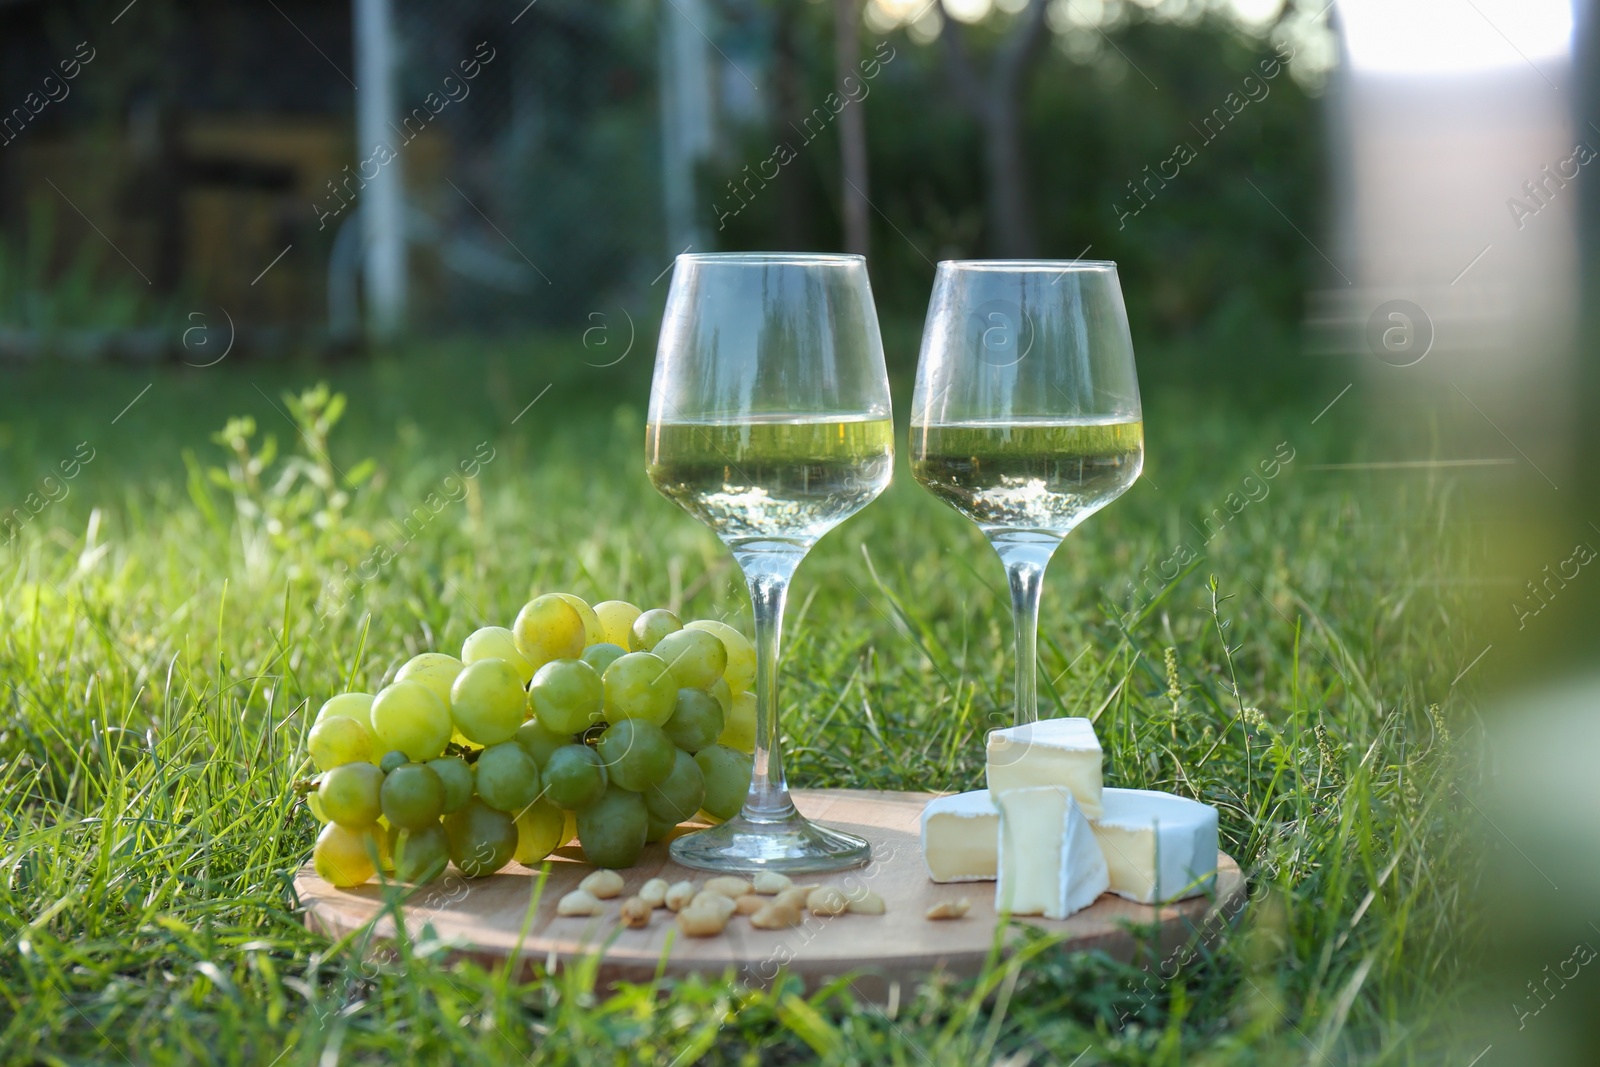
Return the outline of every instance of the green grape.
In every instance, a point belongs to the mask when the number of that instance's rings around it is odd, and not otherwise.
[[[526,718],[527,698],[523,682],[513,665],[499,658],[476,661],[461,672],[451,689],[451,713],[457,730],[470,741],[482,745],[494,745],[511,739]]]
[[[384,778],[380,792],[382,813],[391,825],[404,829],[418,829],[437,822],[444,810],[445,792],[443,783],[436,772],[425,764],[408,763],[396,769]]]
[[[518,834],[518,841],[514,854],[515,861],[527,866],[532,866],[542,861],[562,843],[562,834],[565,824],[565,813],[558,806],[541,799],[530,805],[517,815],[515,822]]]
[[[474,878],[489,875],[502,868],[513,858],[518,842],[518,832],[512,816],[489,806],[480,799],[474,798],[463,807],[443,820],[451,860],[464,875]]]
[[[578,839],[586,860],[597,867],[622,868],[632,866],[637,860],[644,845],[648,830],[648,812],[642,796],[612,784],[601,800],[576,814],[576,826]]]
[[[705,690],[716,699],[723,713],[724,719],[732,713],[733,693],[725,678],[720,678]]]
[[[580,657],[585,645],[585,631],[582,617],[572,606],[557,595],[543,595],[531,601],[522,608],[514,622],[513,631],[517,647],[536,670],[552,660]]]
[[[516,742],[505,742],[483,749],[476,762],[474,777],[478,796],[487,806],[515,815],[540,796],[541,784],[539,769],[533,758]]]
[[[650,814],[647,819],[646,843],[651,844],[666,839],[679,824],[672,820],[661,820]]]
[[[572,810],[581,809],[599,800],[606,790],[608,779],[602,759],[594,749],[582,744],[568,744],[554,751],[542,768],[541,775],[547,799],[562,808]]]
[[[753,753],[756,733],[756,703],[755,694],[743,691],[734,697],[732,712],[727,718],[724,729],[716,741],[720,744],[747,754]]]
[[[400,880],[413,884],[430,881],[442,874],[450,859],[448,835],[437,819],[425,826],[412,829],[391,828],[387,835],[394,873]]]
[[[370,761],[372,754],[373,741],[370,731],[359,720],[340,716],[333,716],[315,724],[307,737],[308,751],[318,769],[326,771],[345,764]]]
[[[615,600],[595,604],[594,610],[602,629],[602,640],[626,650],[629,644],[632,625],[642,612],[637,606],[625,601]]]
[[[615,644],[604,642],[588,646],[581,657],[582,661],[588,664],[596,671],[602,674],[617,659],[626,654],[626,649]]]
[[[428,761],[426,765],[433,770],[440,780],[444,791],[443,812],[447,814],[459,810],[470,798],[474,790],[474,780],[471,766],[457,756],[447,756]]]
[[[551,754],[560,748],[573,742],[572,734],[561,734],[550,731],[536,720],[529,720],[519,728],[514,739],[534,760],[541,769],[545,766]]]
[[[619,658],[608,667],[603,676],[604,688],[604,718],[613,723],[629,719],[640,719],[659,726],[670,718],[677,701],[677,686],[665,662],[648,652],[634,652]]]
[[[586,646],[597,644],[605,640],[603,627],[593,608],[585,601],[573,594],[565,593],[552,594],[565,602],[577,612],[583,623],[585,635],[584,640]]]
[[[696,754],[694,758],[704,777],[705,794],[702,803],[703,810],[721,822],[739,813],[748,794],[753,766],[750,756],[721,745],[714,745]]]
[[[605,765],[609,780],[617,786],[635,792],[641,792],[666,778],[673,770],[675,748],[661,728],[643,720],[625,720],[611,726],[601,735],[596,749]]]
[[[603,704],[604,688],[601,676],[593,667],[579,659],[559,659],[546,664],[536,673],[529,691],[529,699],[538,722],[552,732],[569,735],[581,732],[600,720]]]
[[[461,660],[443,653],[429,652],[415,656],[400,668],[395,677],[395,681],[413,681],[426,686],[448,705],[452,683],[465,666]]]
[[[675,824],[692,818],[702,805],[705,795],[705,777],[693,756],[681,750],[676,750],[672,771],[665,779],[642,792],[649,815],[655,820],[669,820]]]
[[[314,722],[320,722],[331,717],[342,717],[354,719],[370,730],[371,726],[370,710],[374,698],[371,694],[353,692],[336,695],[322,705]]]
[[[440,756],[451,737],[453,726],[449,708],[431,689],[417,682],[399,681],[385,688],[374,698],[371,715],[375,735],[382,751],[401,750],[412,760],[422,762]]]
[[[467,665],[488,659],[501,659],[511,664],[516,670],[524,687],[531,679],[535,670],[534,665],[518,650],[512,630],[502,627],[489,626],[477,630],[465,640],[462,650],[462,661]]]
[[[348,888],[363,884],[375,873],[376,843],[367,829],[353,830],[330,821],[318,835],[313,851],[313,865],[318,876],[337,888]]]
[[[674,712],[662,728],[674,745],[692,754],[716,743],[724,727],[724,712],[715,697],[701,689],[683,688],[678,691]]]
[[[331,821],[325,813],[318,792],[314,791],[306,794],[305,798],[308,808],[319,823],[327,824]]]
[[[727,665],[727,653],[719,638],[705,630],[679,630],[663,637],[651,651],[667,663],[679,687],[707,688],[721,677]]]
[[[682,623],[678,616],[669,610],[658,607],[644,612],[632,623],[628,647],[633,652],[650,652],[658,642],[667,635],[682,629]]]
[[[331,821],[351,829],[363,829],[374,823],[381,813],[380,789],[385,779],[381,770],[373,764],[364,762],[340,765],[325,773],[321,778],[318,793],[323,811]]]
[[[410,762],[404,753],[398,750],[391,750],[378,761],[378,766],[386,775],[397,768]]]
[[[577,831],[576,814],[572,811],[565,811],[561,845],[571,844],[577,842]]]
[[[725,623],[714,620],[696,620],[685,624],[685,629],[706,631],[717,637],[723,643],[727,656],[727,663],[723,677],[735,693],[751,690],[754,682],[756,670],[756,657],[753,645],[740,631]]]

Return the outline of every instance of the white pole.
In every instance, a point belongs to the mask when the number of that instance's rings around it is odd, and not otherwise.
[[[696,166],[712,149],[712,110],[708,43],[701,30],[710,30],[704,0],[664,0],[660,6],[660,93],[661,101],[664,209],[669,254],[676,255],[690,245],[699,251],[707,245],[697,215]]]
[[[404,199],[401,160],[393,151],[391,132],[396,112],[396,51],[390,0],[354,0],[354,19],[356,90],[357,169],[370,173],[378,159],[385,160],[370,180],[364,174],[361,210],[364,252],[364,271],[368,334],[377,341],[393,340],[404,326],[407,297],[406,247],[404,228]],[[374,158],[380,144],[387,148]]]

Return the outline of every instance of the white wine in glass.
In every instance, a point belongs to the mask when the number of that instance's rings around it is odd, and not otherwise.
[[[887,380],[875,311],[862,257],[766,253],[681,255],[676,260],[658,351],[647,432],[647,471],[656,488],[714,531],[731,549],[748,582],[755,623],[757,721],[753,773],[742,813],[718,826],[675,839],[670,846],[675,861],[712,870],[822,871],[856,866],[870,859],[870,845],[859,837],[810,822],[797,812],[789,795],[779,745],[777,674],[782,615],[789,584],[804,555],[820,537],[873,500],[890,483],[893,437]]]
[[[913,464],[916,480],[993,536],[1003,536],[1009,531],[1045,531],[1066,534],[1083,519],[1123,493],[1139,474],[1144,440],[1141,418],[1113,417],[1063,420],[1021,418],[1015,422],[982,420],[920,427]]]
[[[892,420],[867,416],[826,414],[798,419],[770,415],[736,423],[670,421],[651,424],[649,477],[659,490],[725,539],[813,541],[874,499],[887,484],[892,457]]]
[[[1044,571],[1056,548],[1072,529],[1126,491],[1138,477],[1143,465],[1143,425],[1130,337],[1114,264],[1094,261],[947,261],[939,264],[922,344],[911,419],[912,473],[921,485],[977,524],[1005,564],[1012,596],[1016,645],[1015,724],[1037,720],[1036,642],[1039,599]]]

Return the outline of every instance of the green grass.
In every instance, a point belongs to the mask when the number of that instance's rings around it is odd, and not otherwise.
[[[1041,630],[1042,711],[1094,716],[1107,750],[1107,784],[1172,789],[1219,806],[1225,847],[1250,873],[1252,900],[1235,930],[1182,966],[1142,970],[1038,943],[977,981],[904,989],[890,1010],[854,1002],[842,986],[803,999],[791,983],[766,992],[708,980],[606,993],[583,968],[527,980],[448,960],[444,945],[422,940],[383,964],[304,931],[288,885],[316,830],[288,787],[303,768],[308,712],[351,683],[372,690],[416,651],[454,648],[476,626],[507,622],[531,592],[560,590],[745,621],[749,610],[738,575],[714,538],[652,491],[641,471],[647,358],[593,369],[575,338],[518,343],[465,342],[334,367],[261,364],[191,371],[11,369],[0,412],[0,507],[17,507],[83,441],[95,455],[0,557],[0,1055],[12,1062],[383,1062],[722,1063],[1402,1064],[1435,1062],[1454,1047],[1452,1006],[1473,919],[1460,887],[1471,871],[1447,791],[1464,761],[1444,724],[1456,721],[1474,604],[1454,578],[1471,562],[1455,485],[1438,478],[1368,481],[1311,467],[1349,454],[1356,431],[1340,410],[1311,423],[1335,389],[1266,415],[1194,395],[1148,398],[1149,477],[1071,537],[1049,571]],[[972,528],[909,482],[903,463],[891,491],[815,549],[791,596],[785,645],[785,733],[791,780],[800,785],[952,790],[980,782],[982,732],[1009,717],[1010,631],[1000,565]],[[322,378],[350,399],[323,452],[296,433],[283,397]],[[244,413],[278,442],[278,458],[258,472],[209,436]],[[340,607],[326,585],[383,543],[404,545]],[[469,484],[446,480],[483,442],[494,454]],[[1259,463],[1294,453],[1269,482]]]

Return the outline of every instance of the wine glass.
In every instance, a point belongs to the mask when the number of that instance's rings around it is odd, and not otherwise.
[[[808,821],[793,806],[785,779],[779,743],[777,673],[782,616],[790,579],[816,540],[878,496],[891,480],[893,441],[890,399],[877,319],[863,256],[852,255],[696,253],[677,256],[657,352],[647,428],[647,470],[655,488],[712,529],[730,547],[745,576],[753,605],[756,657],[756,735],[752,777],[742,813],[718,826],[673,840],[670,853],[681,864],[712,870],[822,871],[858,866],[871,856],[868,842]]]
[[[1143,467],[1143,429],[1133,350],[1114,262],[1073,261],[946,261],[939,263],[922,341],[910,426],[912,470],[917,482],[978,525],[1006,567],[1013,605],[1016,651],[1015,724],[1037,721],[1036,644],[1039,600],[1044,568],[1068,532],[1131,487]]]

